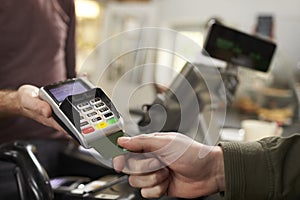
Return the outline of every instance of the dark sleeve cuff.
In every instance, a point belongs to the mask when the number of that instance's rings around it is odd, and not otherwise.
[[[269,199],[272,189],[272,171],[271,166],[269,163],[267,155],[262,146],[259,142],[239,143],[231,143],[221,142],[219,145],[222,147],[224,156],[225,178],[226,185],[225,198],[226,199],[234,200],[235,199],[239,200],[244,199],[257,199]]]

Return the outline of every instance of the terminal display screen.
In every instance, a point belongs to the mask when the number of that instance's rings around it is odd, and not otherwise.
[[[270,41],[247,34],[224,26],[219,24],[213,24],[208,34],[206,41],[204,45],[204,54],[208,54],[210,56],[227,62],[235,65],[242,66],[265,72],[268,71],[273,56],[277,45]]]
[[[61,102],[68,96],[70,95],[74,95],[82,93],[87,91],[88,89],[85,84],[84,84],[80,81],[70,81],[70,82],[58,85],[54,87],[48,89],[51,95],[55,98],[56,102],[60,103]]]

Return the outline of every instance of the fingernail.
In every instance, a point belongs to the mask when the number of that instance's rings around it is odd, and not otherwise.
[[[120,165],[118,164],[120,163],[113,162],[113,169],[117,172],[121,172],[121,170],[122,170]]]
[[[132,138],[128,137],[122,137],[118,138],[118,141],[123,143],[130,142],[128,141]]]
[[[124,166],[120,160],[119,161],[119,157],[115,157],[113,160],[113,163],[112,164],[115,171],[119,173],[120,172],[123,170]]]

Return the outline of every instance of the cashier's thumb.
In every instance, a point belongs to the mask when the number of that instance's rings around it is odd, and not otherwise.
[[[52,113],[50,105],[46,102],[40,99],[38,96],[39,89],[36,87],[32,85],[22,85],[18,90],[18,94],[21,106],[25,112],[30,113],[41,115],[48,118],[49,117],[50,117]]]

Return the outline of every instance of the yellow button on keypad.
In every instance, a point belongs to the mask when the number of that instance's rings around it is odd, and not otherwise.
[[[102,122],[97,124],[94,126],[98,129],[102,129],[106,127],[107,127],[107,123],[106,122]]]

